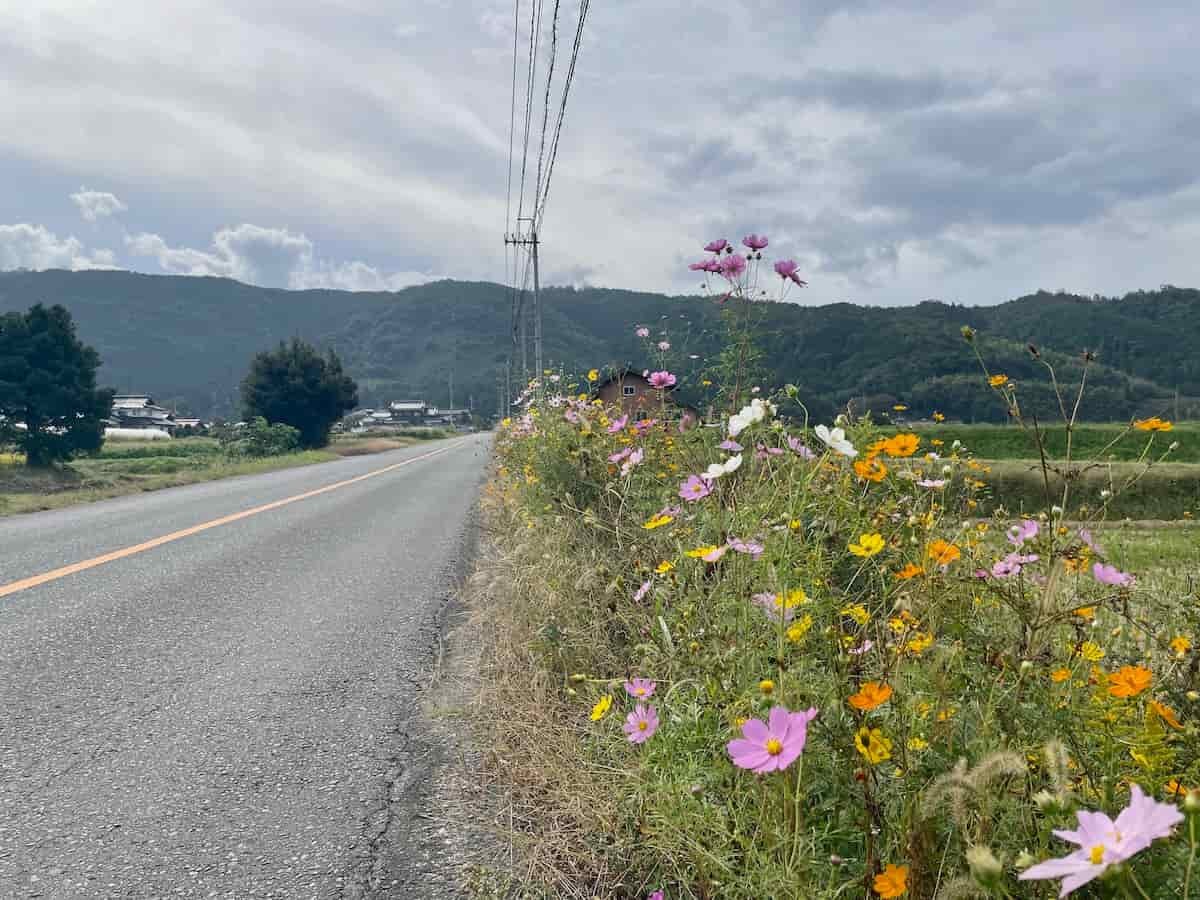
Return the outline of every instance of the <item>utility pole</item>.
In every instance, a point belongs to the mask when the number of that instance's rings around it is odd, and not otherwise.
[[[531,217],[519,217],[516,232],[504,235],[505,244],[531,247],[533,275],[532,313],[534,322],[534,378],[542,377],[543,368],[542,321],[540,302],[540,280],[538,250],[539,244],[535,220]],[[525,317],[522,312],[520,323],[520,334],[523,374],[528,375],[528,361],[526,353],[526,328]],[[521,230],[521,222],[529,222],[529,231],[525,234]]]

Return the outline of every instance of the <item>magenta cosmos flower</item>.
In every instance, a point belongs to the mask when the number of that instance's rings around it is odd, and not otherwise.
[[[712,481],[693,474],[689,476],[681,485],[678,494],[684,500],[690,502],[696,502],[712,494]]]
[[[808,284],[797,275],[798,263],[792,260],[779,260],[774,265],[775,272],[784,280],[789,280],[802,287]]]
[[[746,260],[741,254],[733,253],[722,257],[719,263],[720,272],[728,279],[732,281],[739,277],[746,270]]]
[[[628,695],[637,699],[644,699],[653,695],[656,688],[656,682],[651,679],[638,677],[635,677],[625,682],[624,689]]]
[[[630,456],[633,452],[633,447],[627,447],[608,456],[608,461],[614,464],[622,462]]]
[[[1168,837],[1184,817],[1174,805],[1159,802],[1147,797],[1138,785],[1132,785],[1129,805],[1113,820],[1103,812],[1077,811],[1079,827],[1076,831],[1054,830],[1056,837],[1078,845],[1079,849],[1064,857],[1043,862],[1030,867],[1019,874],[1019,880],[1062,879],[1059,896],[1063,897],[1101,875],[1111,866],[1125,861],[1146,848],[1156,839]]]
[[[654,706],[647,707],[639,704],[628,715],[622,728],[631,743],[640,744],[652,737],[659,725],[657,714]]]
[[[762,554],[765,548],[761,543],[751,540],[747,541],[739,538],[730,538],[727,543],[730,548],[736,552],[749,555],[756,561]]]
[[[1120,571],[1114,566],[1098,562],[1093,565],[1092,572],[1096,581],[1102,584],[1113,586],[1130,587],[1135,581],[1134,576]]]
[[[620,432],[627,426],[629,418],[628,413],[612,421],[608,427],[607,432],[610,434],[614,434]]]
[[[757,719],[749,719],[742,727],[743,737],[728,742],[727,749],[735,765],[760,774],[785,769],[801,755],[807,739],[807,725],[817,714],[815,707],[803,712],[789,712],[783,705],[771,708],[767,723]]]
[[[662,390],[676,386],[676,377],[672,374],[666,371],[657,371],[649,374],[648,379],[651,386],[657,389]]]
[[[717,273],[721,271],[721,267],[717,258],[712,258],[689,264],[689,270],[696,271],[703,271],[711,273]]]
[[[750,234],[743,238],[742,244],[751,250],[756,251],[766,248],[769,243],[767,237],[755,234]]]
[[[708,243],[704,246],[704,250],[715,253],[719,253],[729,245],[726,239],[718,239]]]
[[[646,900],[664,900],[664,894],[662,890],[656,890],[647,896]]]
[[[788,436],[787,441],[789,448],[803,459],[810,460],[815,458],[816,454],[799,439],[791,436]]]

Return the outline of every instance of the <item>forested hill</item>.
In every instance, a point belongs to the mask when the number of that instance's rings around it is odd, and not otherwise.
[[[359,382],[365,406],[409,396],[447,405],[452,370],[455,404],[473,403],[483,413],[496,409],[498,384],[510,346],[510,296],[504,287],[489,283],[441,281],[391,293],[267,290],[224,279],[98,271],[0,272],[0,312],[26,308],[36,302],[63,304],[75,315],[81,337],[98,349],[104,361],[100,381],[121,391],[149,392],[159,401],[199,415],[234,415],[238,384],[255,352],[293,335],[336,349]],[[1100,360],[1084,412],[1089,419],[1112,419],[1158,413],[1181,414],[1199,415],[1200,368],[1200,291],[1168,287],[1116,299],[1040,293],[988,308],[927,302],[908,307],[763,305],[761,333],[771,382],[799,384],[813,414],[827,416],[850,400],[859,409],[889,410],[899,402],[919,414],[936,409],[967,420],[998,419],[1003,413],[981,387],[978,365],[959,332],[964,323],[979,329],[990,367],[1022,382],[1028,402],[1044,407],[1049,399],[1033,385],[1044,379],[1025,347],[1030,342],[1051,353],[1064,381],[1072,381],[1079,350],[1094,349]],[[546,359],[572,367],[650,363],[632,330],[643,323],[672,342],[672,369],[695,380],[721,344],[719,311],[713,300],[612,290],[552,288],[544,291]]]

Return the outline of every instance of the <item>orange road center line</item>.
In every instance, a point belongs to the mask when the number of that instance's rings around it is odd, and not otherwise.
[[[345,487],[387,473],[416,462],[447,452],[461,442],[457,441],[446,446],[358,476],[182,529],[130,546],[4,585],[0,585],[0,598],[66,577],[73,574],[138,554],[180,539]]]

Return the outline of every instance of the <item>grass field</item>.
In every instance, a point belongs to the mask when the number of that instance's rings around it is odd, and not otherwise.
[[[1029,434],[1016,425],[996,425],[986,424],[956,425],[916,425],[910,429],[920,434],[926,441],[940,440],[947,449],[957,440],[978,457],[998,460],[1038,458],[1038,452]],[[1072,440],[1072,455],[1075,460],[1132,461],[1138,459],[1151,438],[1150,434],[1134,431],[1113,447],[1108,446],[1128,429],[1124,423],[1085,423],[1076,426]],[[1200,423],[1176,423],[1172,431],[1153,435],[1153,442],[1148,457],[1158,457],[1172,442],[1178,442],[1179,447],[1168,456],[1169,461],[1183,463],[1200,463]],[[1060,426],[1044,428],[1048,455],[1055,459],[1064,459],[1066,446],[1066,430]]]
[[[0,516],[51,509],[141,492],[330,461],[342,457],[383,452],[446,436],[445,432],[430,430],[419,433],[383,437],[338,436],[327,448],[258,459],[231,457],[223,453],[217,441],[206,436],[153,441],[109,441],[97,456],[77,459],[65,466],[41,470],[27,468],[20,454],[0,453]]]

